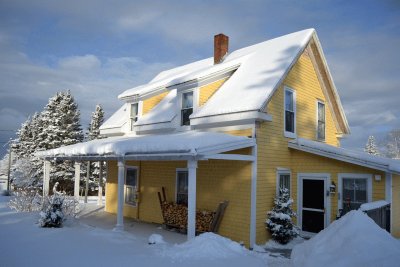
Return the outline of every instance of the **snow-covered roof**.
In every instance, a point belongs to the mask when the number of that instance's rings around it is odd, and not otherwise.
[[[126,103],[121,107],[108,119],[100,126],[100,130],[114,128],[118,128],[122,127],[126,122],[127,124],[128,112],[128,104]]]
[[[360,151],[350,150],[338,147],[333,146],[323,143],[315,141],[305,139],[301,138],[297,138],[288,142],[288,146],[291,148],[315,154],[358,165],[387,172],[391,172],[393,173],[400,174],[400,161],[373,155]]]
[[[245,137],[213,132],[206,132],[189,131],[179,133],[150,135],[114,137],[94,140],[87,142],[62,147],[37,153],[37,156],[44,158],[79,158],[102,157],[117,158],[121,157],[128,158],[136,158],[177,157],[182,157],[186,156],[195,157],[199,157],[224,152],[241,148],[253,146],[255,142],[253,139]]]
[[[256,110],[260,110],[265,102],[267,98],[280,82],[282,78],[305,47],[313,34],[315,33],[315,29],[307,29],[263,42],[252,46],[237,50],[227,55],[222,63],[214,65],[213,58],[203,60],[160,73],[157,77],[147,84],[127,90],[118,96],[120,99],[134,95],[139,95],[148,93],[158,88],[166,88],[203,77],[225,69],[230,69],[235,66],[239,67],[232,76],[215,94],[205,105],[190,117],[194,118],[215,115]]]

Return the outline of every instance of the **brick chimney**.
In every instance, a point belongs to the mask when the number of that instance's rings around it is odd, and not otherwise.
[[[221,63],[228,52],[229,37],[221,33],[219,34],[214,36],[214,64],[216,64]]]

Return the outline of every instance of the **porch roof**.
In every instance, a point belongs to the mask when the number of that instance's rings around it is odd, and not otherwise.
[[[400,174],[400,161],[383,157],[371,155],[365,152],[346,149],[329,145],[323,143],[305,139],[301,138],[296,139],[288,142],[288,147],[298,150],[334,159],[341,161],[350,163],[382,171],[391,173]]]
[[[165,134],[111,137],[104,139],[99,139],[40,152],[35,155],[45,159],[49,159],[96,160],[130,159],[137,160],[166,160],[205,159],[210,156],[229,151],[254,146],[256,141],[251,138],[221,133],[209,132],[189,131],[185,132]]]

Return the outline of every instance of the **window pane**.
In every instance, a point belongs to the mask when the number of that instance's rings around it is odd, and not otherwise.
[[[136,118],[138,114],[138,105],[136,102],[135,104],[131,104],[131,118]]]
[[[294,100],[293,102],[293,92],[286,90],[285,93],[285,110],[294,111],[293,104]]]
[[[322,103],[318,102],[318,121],[325,122],[325,105]]]
[[[176,200],[177,198],[177,204],[187,205],[188,199],[188,172],[186,171],[179,171],[177,174],[177,195]]]
[[[348,211],[358,209],[361,205],[362,204],[367,202],[367,179],[344,178],[343,181],[343,209],[344,213],[347,213]]]
[[[193,107],[193,92],[186,92],[188,93],[183,93],[182,96],[182,109],[191,108]]]
[[[128,186],[126,187],[125,198],[125,202],[131,204],[135,204],[136,202],[136,192],[134,187]]]
[[[290,175],[288,174],[280,174],[279,179],[279,187],[280,189],[285,188],[289,190],[289,195],[290,193]]]
[[[181,125],[190,125],[190,120],[189,118],[192,113],[193,113],[193,109],[191,108],[187,109],[182,109],[181,112]]]
[[[285,131],[294,133],[294,112],[289,111],[285,111]]]
[[[325,123],[323,122],[318,122],[318,139],[321,140],[325,140]]]
[[[126,174],[126,185],[131,186],[136,186],[137,184],[137,173],[136,169],[130,168],[128,168]]]

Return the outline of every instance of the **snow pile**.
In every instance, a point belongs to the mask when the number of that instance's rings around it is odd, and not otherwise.
[[[181,260],[192,259],[198,260],[201,259],[215,259],[228,258],[238,256],[242,256],[246,255],[248,251],[242,246],[238,243],[226,238],[213,233],[205,233],[198,236],[193,239],[181,244],[176,245],[166,251],[166,256],[170,257],[174,260],[183,261]]]
[[[291,259],[293,266],[315,266],[317,267],[322,266],[326,267],[335,266],[361,266],[365,267],[374,266],[397,266],[400,261],[400,242],[392,237],[389,233],[377,226],[374,221],[361,211],[351,211],[343,217],[335,222],[308,241],[294,247],[291,255]]]
[[[360,207],[360,210],[363,211],[367,211],[377,209],[383,207],[390,204],[389,203],[389,202],[382,200],[378,200],[380,201],[376,201],[362,204]]]
[[[150,245],[157,244],[164,244],[165,242],[162,236],[158,234],[153,234],[149,237],[148,242]]]

